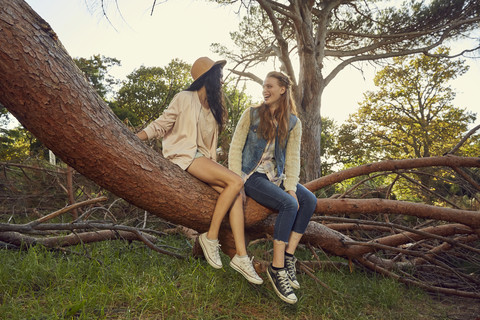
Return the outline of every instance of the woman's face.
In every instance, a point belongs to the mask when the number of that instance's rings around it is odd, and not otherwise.
[[[223,68],[221,68],[220,71],[220,83],[222,87],[224,85],[223,72]]]
[[[284,86],[280,86],[279,81],[279,80],[274,77],[268,77],[264,80],[263,87],[263,95],[265,104],[271,106],[278,102],[282,95],[285,93],[286,89]]]

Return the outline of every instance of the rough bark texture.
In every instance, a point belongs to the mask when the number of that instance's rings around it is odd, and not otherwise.
[[[217,196],[216,192],[171,163],[139,141],[115,115],[89,84],[66,51],[49,25],[23,1],[2,1],[0,12],[0,91],[0,102],[29,130],[50,149],[65,162],[90,179],[135,205],[170,221],[201,231],[207,230]],[[437,165],[458,166],[480,166],[480,159],[450,156],[436,158],[390,161],[358,167],[315,180],[306,184],[312,191],[348,178],[376,171]],[[338,212],[379,212],[386,209],[400,214],[406,204],[398,204],[377,200],[356,204],[356,200],[341,200],[321,199],[316,210],[326,214]],[[273,213],[248,198],[246,205],[246,225],[248,230],[266,226],[262,221]],[[472,227],[478,226],[478,222],[472,220]],[[412,212],[418,210],[422,212],[424,208],[416,207]],[[443,209],[429,208],[437,213]],[[223,236],[225,240],[229,238],[228,234]],[[228,251],[229,246],[223,246]],[[464,219],[471,216],[467,214]]]
[[[90,86],[57,38],[51,27],[22,0],[0,1],[0,102],[33,134],[66,163],[88,178],[131,203],[171,222],[185,226],[201,232],[207,230],[218,194],[213,189],[194,178],[145,145],[116,118],[109,108]],[[424,219],[440,220],[465,226],[452,226],[429,231],[432,235],[443,236],[467,235],[470,241],[478,241],[480,233],[480,215],[476,212],[388,200],[374,199],[361,200],[347,199],[318,199],[317,212],[327,215],[344,214],[393,214],[414,216]],[[387,236],[368,243],[357,243],[347,236],[320,223],[311,221],[302,240],[331,254],[357,260],[374,270],[386,273],[391,272],[371,263],[373,257],[365,259],[385,245],[403,254],[405,250],[397,246],[414,239],[423,239],[424,235],[408,234]],[[345,170],[310,182],[305,185],[314,191],[344,180],[378,171],[393,171],[401,169],[437,166],[458,167],[480,167],[480,158],[467,158],[451,156],[433,158],[386,161]],[[245,210],[246,229],[247,239],[252,240],[273,233],[275,214],[248,198]],[[234,252],[234,243],[228,228],[222,228],[220,238],[224,252],[232,256]],[[474,297],[480,297],[480,293],[474,292]]]
[[[0,1],[0,102],[31,132],[61,159],[80,173],[133,204],[169,221],[201,231],[207,230],[218,194],[212,189],[167,160],[141,142],[115,115],[89,84],[66,51],[47,22],[35,13],[23,0]],[[256,214],[266,209],[249,200],[246,224],[257,223]],[[228,234],[221,237],[229,238]],[[224,250],[229,251],[228,245]]]
[[[184,223],[185,217],[200,230],[205,229],[217,196],[215,192],[177,167],[143,144],[116,117],[91,87],[46,22],[33,12],[24,1],[2,1],[0,41],[2,45],[0,51],[0,59],[1,103],[30,131],[51,150],[65,162],[87,177],[136,205],[157,214],[161,214],[176,223]],[[197,212],[192,212],[192,208],[196,208]]]

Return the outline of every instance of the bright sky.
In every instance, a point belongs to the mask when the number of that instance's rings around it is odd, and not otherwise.
[[[228,45],[232,44],[228,33],[236,30],[240,19],[236,13],[238,6],[221,6],[205,0],[157,0],[153,15],[150,14],[154,0],[105,0],[106,8],[111,24],[102,15],[101,0],[25,0],[39,15],[49,23],[71,56],[88,58],[96,54],[120,59],[122,66],[110,71],[115,77],[122,79],[141,65],[165,67],[173,58],[179,58],[190,64],[199,56],[208,56],[214,59],[222,59],[210,51],[210,45],[216,42]],[[327,88],[323,97],[321,115],[335,119],[339,124],[358,108],[358,102],[363,100],[363,92],[374,89],[372,79],[374,70],[364,76],[357,70],[351,68],[345,70],[338,75]],[[469,60],[471,67],[467,74],[451,83],[457,93],[456,105],[476,113],[480,119],[479,85],[480,81],[480,60]],[[257,84],[251,83],[248,87],[249,93],[258,101],[261,96],[261,87]],[[267,67],[251,71],[261,77],[271,70]],[[120,11],[115,7],[117,2]]]

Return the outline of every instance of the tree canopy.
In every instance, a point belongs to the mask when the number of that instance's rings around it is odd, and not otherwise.
[[[478,30],[480,18],[480,4],[475,0],[453,1],[405,1],[401,6],[391,1],[329,0],[319,1],[230,0],[216,0],[215,2],[225,5],[236,5],[241,10],[245,8],[246,13],[239,27],[239,31],[230,34],[238,50],[215,44],[212,48],[232,61],[235,66],[232,71],[242,78],[261,82],[264,75],[256,75],[252,71],[260,62],[273,61],[277,64],[276,68],[288,74],[295,83],[293,88],[301,119],[303,123],[302,152],[303,166],[305,170],[304,180],[308,181],[319,177],[321,170],[320,160],[321,150],[321,98],[325,89],[340,71],[351,65],[361,69],[364,63],[386,61],[391,58],[421,53],[432,53],[435,48],[448,42],[468,38],[474,30]],[[467,41],[467,45],[452,55],[462,54],[479,49],[478,43]]]
[[[141,66],[128,75],[126,81],[123,82],[115,97],[115,102],[113,105],[113,109],[118,116],[122,119],[128,118],[130,123],[135,126],[141,125],[145,125],[157,118],[169,104],[173,97],[179,92],[187,87],[190,82],[190,65],[178,59],[173,59],[166,67],[149,67]]]
[[[89,58],[75,58],[74,60],[77,65],[84,74],[89,82],[101,97],[106,100],[107,99],[107,95],[112,93],[116,84],[118,84],[118,79],[109,74],[109,71],[112,67],[121,65],[121,62],[117,58],[106,57],[102,55],[96,54]]]
[[[394,64],[387,66],[377,73],[375,77],[375,84],[378,90],[365,93],[364,98],[357,112],[352,115],[343,126],[342,133],[348,135],[342,139],[342,147],[356,155],[362,149],[364,161],[371,161],[387,159],[417,158],[442,155],[452,148],[468,130],[470,125],[474,123],[476,115],[452,104],[455,94],[450,85],[450,81],[465,73],[468,69],[463,60],[454,60],[423,55],[408,57],[394,57]],[[448,55],[448,49],[440,48],[436,53],[440,55]],[[352,128],[355,139],[351,139],[352,132],[348,133]]]

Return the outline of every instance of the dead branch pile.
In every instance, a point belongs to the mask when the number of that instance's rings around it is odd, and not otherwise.
[[[179,258],[184,258],[179,254],[166,250],[155,244],[163,232],[146,227],[148,214],[106,191],[68,167],[51,166],[41,162],[33,164],[0,163],[2,171],[0,182],[0,243],[9,248],[25,248],[39,244],[49,248],[58,248],[101,241],[118,239],[132,241],[141,241],[152,250]],[[164,226],[160,229],[171,228],[171,224],[155,217],[149,217],[149,225]],[[62,209],[52,211],[58,207]],[[32,217],[37,219],[31,221]]]
[[[468,168],[453,166],[439,167],[419,165],[422,159],[411,159],[417,162],[419,168],[410,168],[406,163],[411,160],[399,161],[390,161],[354,168],[329,176],[324,177],[306,185],[314,190],[318,187],[324,188],[334,184],[342,184],[348,179],[356,179],[355,183],[345,185],[341,194],[334,194],[329,198],[343,201],[343,212],[337,209],[336,202],[326,200],[318,212],[326,214],[316,216],[313,220],[341,233],[347,237],[341,240],[345,250],[344,256],[350,260],[369,269],[407,284],[417,286],[432,292],[475,298],[480,298],[480,231],[479,194],[480,170],[476,168]],[[379,178],[388,183],[380,187],[371,181]],[[411,199],[413,194],[421,204],[397,200]],[[349,199],[366,199],[361,202]]]
[[[327,199],[320,199],[312,224],[320,224],[342,235],[342,248],[331,248],[327,245],[316,244],[307,230],[306,238],[315,257],[314,261],[303,261],[299,269],[308,274],[317,267],[325,267],[326,262],[318,259],[318,251],[345,257],[351,266],[357,265],[398,280],[406,284],[420,287],[428,291],[472,298],[480,298],[480,263],[479,216],[478,212],[480,191],[476,181],[480,181],[480,170],[469,168],[467,176],[464,169],[441,167],[428,169],[398,169],[355,176],[344,172],[336,177],[326,176],[314,182],[325,188],[337,184],[337,190],[343,190]],[[169,229],[174,226],[116,197],[75,172],[74,179],[67,179],[69,168],[46,168],[39,165],[26,165],[2,163],[1,189],[0,241],[17,247],[38,244],[53,248],[91,242],[118,239],[143,241],[148,247],[161,253],[182,257],[155,244],[157,237],[163,234],[160,230]],[[419,201],[436,205],[416,204],[399,200],[413,193],[417,194]],[[365,199],[361,204],[367,206],[363,211],[358,202],[353,203],[354,210],[350,212],[345,204],[352,199]],[[380,177],[390,185],[380,185],[372,182]],[[334,206],[343,201],[343,212]],[[357,179],[355,183],[345,184],[346,179]],[[314,231],[314,238],[319,238],[318,232]],[[377,205],[377,209],[373,209],[369,204]],[[322,179],[329,182],[323,186]],[[55,206],[63,209],[52,210]],[[273,214],[265,223],[274,218]],[[422,180],[426,175],[430,179]]]

